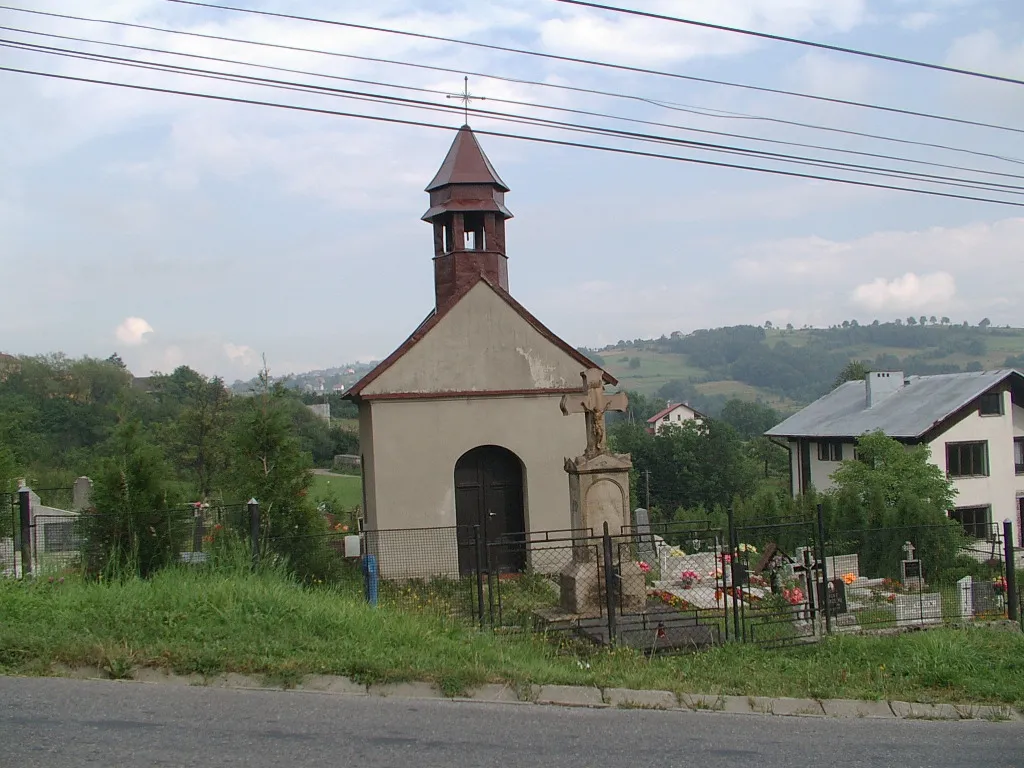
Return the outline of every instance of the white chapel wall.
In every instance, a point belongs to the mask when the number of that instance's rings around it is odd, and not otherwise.
[[[478,283],[416,345],[364,389],[364,395],[398,392],[480,391],[485,392],[539,389],[582,388],[580,363],[539,333],[485,283]]]

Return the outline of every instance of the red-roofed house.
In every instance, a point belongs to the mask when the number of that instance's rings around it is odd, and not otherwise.
[[[504,224],[512,215],[503,201],[508,189],[486,157],[470,127],[461,127],[438,173],[427,187],[431,205],[422,218],[433,226],[435,306],[409,338],[349,390],[347,397],[359,405],[366,525],[372,529],[478,525],[488,541],[506,533],[569,528],[569,485],[563,459],[583,454],[587,441],[584,415],[563,416],[559,406],[562,395],[582,391],[584,370],[599,367],[552,332],[509,294]],[[467,569],[475,555],[470,548],[459,552],[459,569]],[[521,568],[522,562],[507,562],[505,568]],[[605,383],[617,383],[611,375],[604,373]]]
[[[666,408],[648,419],[648,431],[652,434],[671,424],[679,426],[688,421],[696,421],[701,422],[707,417],[685,403],[675,404],[670,403]]]

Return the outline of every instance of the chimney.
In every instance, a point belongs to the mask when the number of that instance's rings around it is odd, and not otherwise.
[[[882,371],[880,372],[869,372],[866,377],[866,407],[871,408],[900,391],[905,382],[903,371]]]

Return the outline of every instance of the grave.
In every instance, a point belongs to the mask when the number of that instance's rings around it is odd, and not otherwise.
[[[942,601],[940,593],[918,593],[913,595],[899,594],[894,595],[894,604],[897,626],[934,625],[942,623]]]
[[[984,579],[972,581],[971,590],[971,600],[974,612],[972,615],[983,615],[995,613],[1002,613],[1002,608],[1001,601],[996,593],[994,585],[990,580]]]
[[[817,605],[824,607],[832,617],[836,617],[848,613],[846,585],[842,578],[830,578],[826,584],[817,582]]]
[[[973,618],[974,614],[973,587],[973,578],[969,575],[962,577],[957,583],[959,612],[960,618],[967,619]]]
[[[915,559],[915,548],[911,542],[907,541],[903,546],[904,553],[905,557],[901,563],[901,581],[904,587],[909,591],[921,591],[924,587],[924,582],[920,559]]]
[[[634,533],[638,556],[639,560],[653,567],[657,562],[658,558],[654,538],[651,534],[648,511],[643,508],[636,508],[633,513],[634,525]]]

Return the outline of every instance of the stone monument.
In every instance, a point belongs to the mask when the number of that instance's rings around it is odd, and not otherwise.
[[[628,403],[627,395],[620,393],[607,397],[604,392],[603,375],[597,368],[583,372],[584,389],[581,394],[563,396],[560,407],[564,415],[584,413],[586,417],[587,445],[584,455],[565,460],[570,492],[570,516],[574,539],[573,560],[560,574],[561,606],[567,612],[580,615],[600,615],[605,599],[604,590],[605,579],[603,556],[599,542],[606,522],[610,535],[620,537],[629,517],[629,474],[632,464],[629,454],[613,454],[608,449],[604,416],[607,411],[625,411]],[[618,604],[623,611],[642,611],[646,603],[646,584],[638,563],[631,557],[622,557],[620,552],[630,552],[619,537],[613,543],[613,561],[617,572]]]

